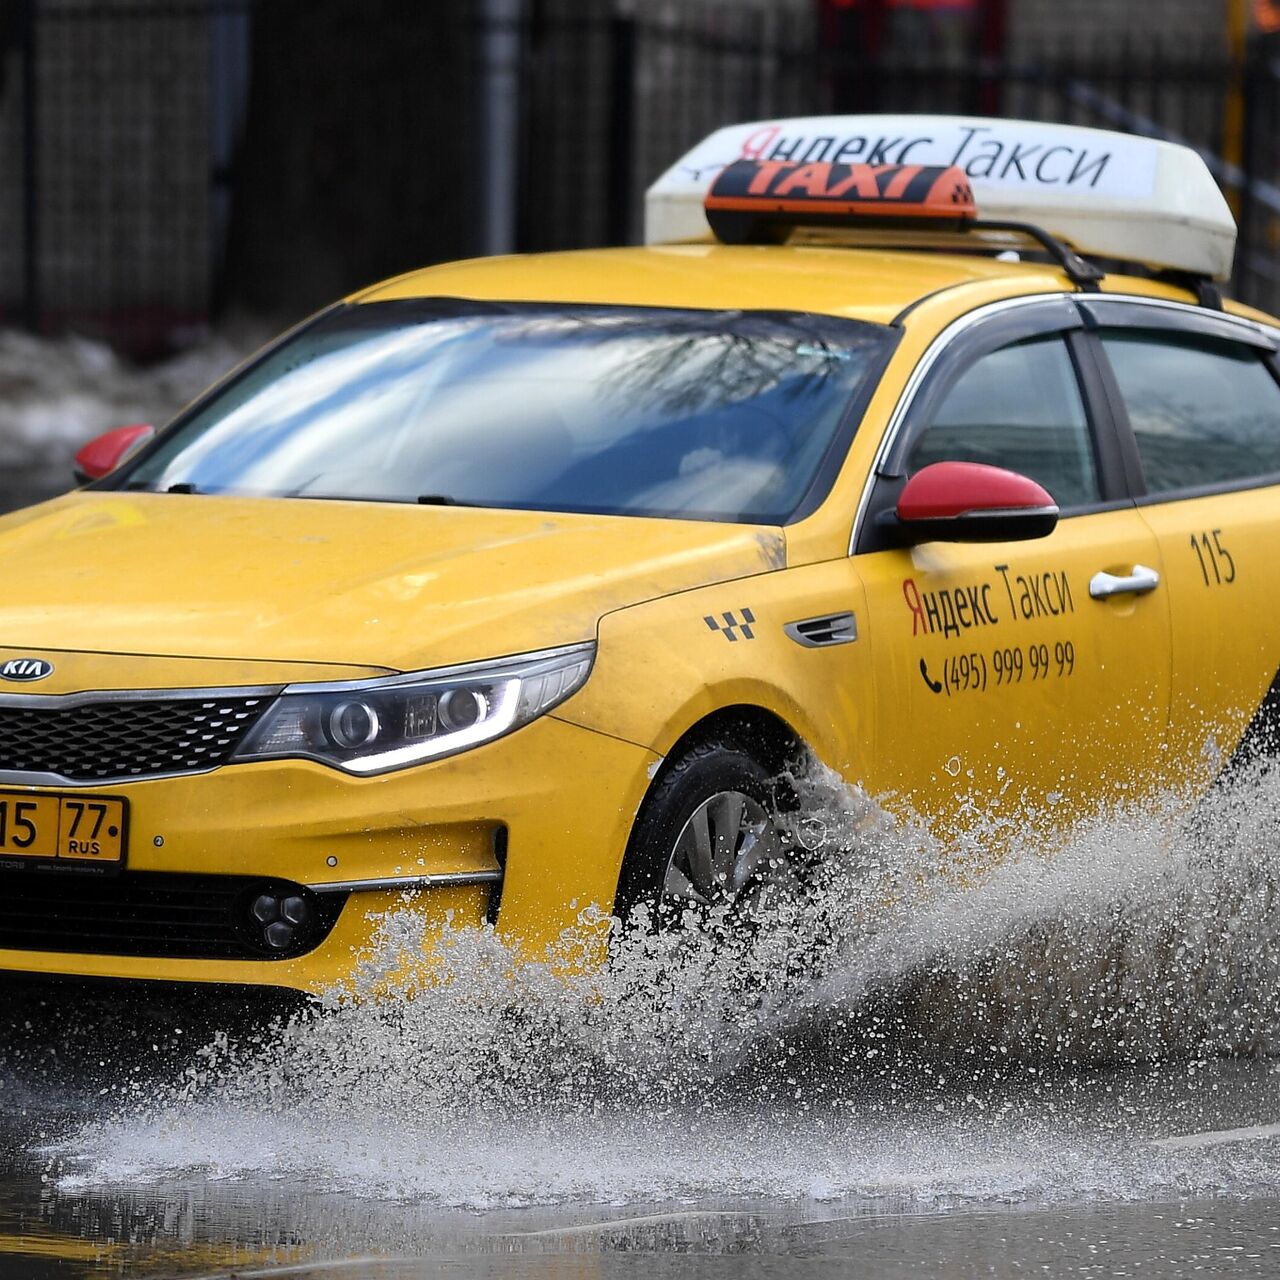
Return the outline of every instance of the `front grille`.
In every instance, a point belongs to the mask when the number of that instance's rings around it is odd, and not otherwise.
[[[254,877],[142,872],[108,876],[37,870],[0,871],[0,948],[85,954],[194,959],[286,959],[314,949],[328,936],[345,903],[347,894],[316,894],[298,886]],[[288,949],[273,950],[265,946],[251,914],[252,903],[263,893],[303,896],[311,913],[309,926]]]
[[[78,781],[120,780],[167,774],[203,771],[227,761],[234,748],[270,705],[269,696],[150,699],[80,703],[65,707],[0,705],[0,771],[47,773]]]

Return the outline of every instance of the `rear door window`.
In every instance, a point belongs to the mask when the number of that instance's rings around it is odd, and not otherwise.
[[[1280,389],[1257,348],[1221,339],[1161,330],[1115,328],[1101,330],[1102,343],[1120,389],[1138,449],[1148,493],[1154,495],[1217,486],[1238,487],[1251,481],[1280,480]]]

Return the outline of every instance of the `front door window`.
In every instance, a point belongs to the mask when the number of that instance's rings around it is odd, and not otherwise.
[[[955,382],[930,423],[919,434],[909,454],[908,469],[913,472],[930,463],[946,460],[986,463],[1019,472],[1039,482],[1064,509],[1097,502],[1101,492],[1084,404],[1071,360],[1063,339],[1055,335],[1012,344],[976,360]]]

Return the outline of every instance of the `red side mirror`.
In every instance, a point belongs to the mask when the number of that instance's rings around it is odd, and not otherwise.
[[[907,540],[914,543],[935,540],[962,542],[990,542],[1035,539],[1048,535],[1056,526],[1060,510],[1049,493],[1037,482],[1015,472],[978,463],[958,462],[939,462],[923,468],[908,480],[897,502],[896,513],[898,526]]]
[[[84,445],[75,455],[74,466],[77,482],[83,484],[101,478],[114,470],[128,457],[156,434],[154,426],[146,424],[132,424],[111,429]]]

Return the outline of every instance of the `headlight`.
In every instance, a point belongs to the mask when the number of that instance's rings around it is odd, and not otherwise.
[[[590,673],[596,647],[591,642],[519,657],[347,684],[300,684],[287,687],[239,747],[233,758],[238,761],[291,757],[313,758],[355,774],[376,774],[459,752],[510,732],[551,709],[581,687]]]

